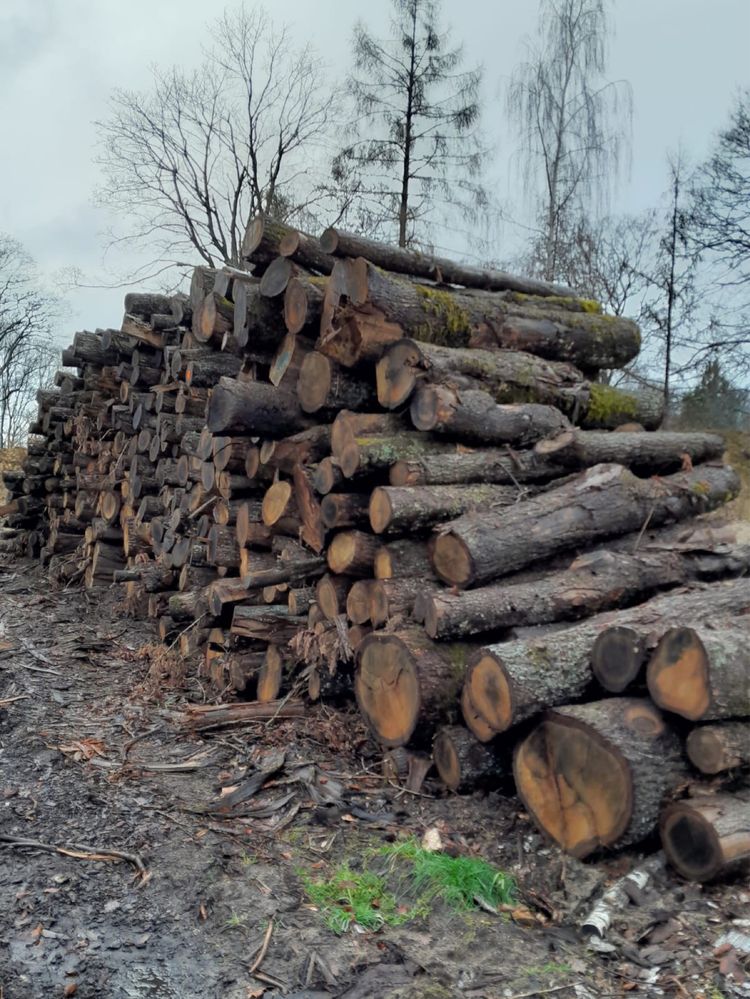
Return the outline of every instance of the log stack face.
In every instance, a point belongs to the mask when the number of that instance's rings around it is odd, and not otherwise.
[[[355,697],[372,734],[390,754],[405,746],[415,760],[434,747],[438,773],[452,791],[497,785],[514,771],[518,791],[539,828],[577,857],[634,842],[656,830],[663,801],[683,783],[691,765],[711,775],[744,774],[750,707],[750,546],[737,541],[734,526],[701,519],[736,495],[739,478],[722,461],[723,439],[710,433],[662,432],[659,392],[615,390],[597,379],[598,372],[632,362],[641,344],[637,326],[557,286],[401,250],[331,228],[319,239],[260,217],[250,223],[243,246],[247,270],[197,268],[187,295],[128,294],[121,329],[76,333],[51,390],[40,391],[23,473],[7,473],[0,552],[42,556],[54,581],[95,587],[122,584],[127,614],[152,617],[161,640],[196,656],[216,689],[273,702],[304,675],[312,699]],[[676,803],[660,822],[667,852],[689,876],[703,877],[739,864],[734,797]],[[706,863],[685,842],[685,829],[712,846]],[[522,721],[525,732],[512,760],[507,735]],[[686,753],[679,731],[696,722]]]

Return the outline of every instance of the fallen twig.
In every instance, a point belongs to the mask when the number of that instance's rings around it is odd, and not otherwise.
[[[7,848],[26,848],[61,854],[79,859],[109,861],[123,860],[134,866],[142,876],[147,876],[147,870],[143,861],[137,854],[129,853],[109,848],[101,849],[87,845],[75,844],[67,844],[63,846],[58,846],[40,841],[9,836],[4,834],[0,834],[0,843],[4,843]]]
[[[13,702],[18,701],[22,699],[28,699],[29,695],[23,694],[1,699],[0,700],[0,707],[3,707]]]
[[[270,941],[274,926],[273,919],[270,919],[264,938],[263,942],[257,955],[253,963],[249,969],[249,974],[253,975],[260,967],[266,955]]]

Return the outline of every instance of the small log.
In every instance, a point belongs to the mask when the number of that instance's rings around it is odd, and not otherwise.
[[[686,747],[688,756],[692,764],[704,774],[712,775],[745,765],[750,764],[750,721],[702,725],[692,730],[688,736]]]
[[[404,486],[464,484],[482,482],[508,485],[517,483],[544,482],[566,475],[569,471],[568,467],[540,457],[532,450],[517,451],[508,447],[502,448],[470,448],[462,447],[454,449],[453,453],[428,453],[411,459],[400,459],[391,465],[389,476],[391,486]]]
[[[376,403],[375,388],[367,381],[358,378],[338,367],[324,355],[317,351],[312,351],[305,356],[300,367],[296,391],[302,410],[307,413],[317,413],[324,409],[335,411],[343,409],[366,409]]]
[[[323,525],[328,529],[341,528],[351,528],[365,526],[370,523],[370,517],[369,510],[370,498],[369,494],[345,493],[330,493],[322,498],[320,505],[321,516]]]
[[[267,649],[263,664],[258,673],[256,700],[262,703],[276,700],[281,691],[283,676],[284,660],[277,646],[269,645]]]
[[[320,241],[315,237],[297,230],[292,230],[284,235],[279,244],[279,252],[281,256],[290,258],[297,263],[304,267],[324,275],[330,274],[335,263],[335,258],[323,250]]]
[[[354,576],[371,576],[374,569],[375,558],[381,547],[380,542],[373,535],[360,531],[352,530],[338,533],[329,544],[326,555],[329,568],[334,574]]]
[[[284,299],[284,319],[287,330],[293,334],[299,333],[307,327],[312,327],[314,323],[319,323],[323,300],[324,292],[323,286],[319,279],[296,276],[289,281],[285,290]]]
[[[213,433],[228,432],[250,433],[275,438],[285,437],[305,429],[310,425],[310,419],[303,414],[295,397],[284,393],[270,385],[258,382],[241,382],[227,378],[221,378],[218,385],[211,394],[206,421],[208,429]]]
[[[679,738],[668,727],[662,715],[649,701],[630,698],[614,698],[582,705],[561,707],[547,715],[517,747],[514,758],[514,774],[518,793],[537,826],[574,857],[583,859],[602,847],[623,847],[637,842],[655,830],[664,798],[684,781],[688,773],[681,757]]]
[[[430,580],[434,578],[428,545],[424,542],[406,539],[399,539],[383,545],[378,549],[373,566],[373,573],[376,579],[385,579],[411,577],[419,577],[423,579]]]
[[[505,755],[481,743],[464,726],[445,726],[438,730],[433,743],[433,758],[438,774],[445,785],[454,792],[465,793],[486,786],[490,786],[509,774],[509,762]]]
[[[326,620],[333,621],[344,611],[348,592],[352,582],[349,578],[345,577],[326,574],[316,583],[316,605]]]
[[[750,868],[750,794],[746,791],[735,794],[708,794],[673,803],[664,808],[660,821],[660,834],[665,853],[669,861],[682,876],[689,880],[703,882],[744,873]]]

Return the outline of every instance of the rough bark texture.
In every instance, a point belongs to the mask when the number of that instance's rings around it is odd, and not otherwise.
[[[690,880],[704,882],[719,877],[742,875],[750,869],[750,792],[744,791],[735,795],[721,794],[707,794],[671,804],[663,812],[660,822],[660,830],[663,846],[668,859],[682,876]]]
[[[708,466],[656,480],[639,479],[619,465],[601,465],[589,470],[568,483],[529,500],[517,508],[483,515],[467,514],[447,526],[434,545],[433,565],[438,576],[448,583],[462,587],[477,585],[578,545],[595,543],[605,537],[637,530],[646,524],[656,525],[671,520],[679,520],[714,508],[730,500],[739,491],[739,480],[732,468]]]
[[[369,509],[370,525],[376,533],[405,533],[422,530],[440,522],[457,517],[470,510],[490,509],[511,506],[523,498],[524,493],[515,486],[502,486],[490,484],[417,487],[377,487],[371,494]]]
[[[512,579],[492,585],[458,593],[442,590],[430,598],[425,610],[425,625],[428,635],[437,639],[455,637],[520,626],[527,626],[582,617],[627,604],[652,592],[697,579],[741,575],[750,570],[750,545],[742,546],[726,546],[724,550],[706,555],[700,551],[645,550],[634,554],[601,550],[578,557],[566,570],[547,574],[531,582],[514,583]]]
[[[656,708],[644,699],[614,698],[582,705],[561,707],[547,716],[517,748],[513,764],[517,790],[537,826],[574,857],[584,858],[602,847],[623,847],[637,842],[655,830],[663,801],[687,775],[678,740]]]
[[[294,395],[287,395],[268,384],[257,382],[241,382],[227,378],[221,378],[217,387],[213,391],[208,405],[207,426],[213,432],[243,432],[275,438],[281,438],[305,429],[311,425],[311,420],[302,412]]]
[[[663,474],[677,471],[689,462],[695,464],[721,458],[725,446],[724,439],[718,435],[701,433],[643,432],[620,432],[616,434],[593,431],[572,430],[553,438],[541,441],[535,446],[536,453],[544,458],[575,468],[588,467],[602,463],[617,463],[646,472]]]
[[[513,484],[517,482],[544,482],[566,475],[569,469],[565,466],[537,455],[532,451],[516,451],[509,448],[464,448],[454,448],[452,453],[426,454],[412,458],[400,459],[391,466],[389,479],[392,486],[444,485],[458,483],[484,482],[502,484]]]

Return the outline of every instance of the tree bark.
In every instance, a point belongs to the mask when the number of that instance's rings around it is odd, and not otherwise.
[[[655,830],[663,800],[688,776],[681,756],[679,740],[658,711],[649,701],[629,698],[614,698],[582,705],[561,707],[547,716],[517,747],[514,759],[514,772],[518,793],[538,827],[575,858],[583,859],[602,847],[623,847],[637,842]]]
[[[678,471],[686,465],[721,459],[725,446],[724,439],[718,435],[701,433],[643,432],[620,432],[616,434],[592,431],[570,430],[558,436],[539,441],[534,451],[543,458],[574,468],[589,467],[597,464],[614,462],[636,469],[640,474],[649,473],[669,474]]]
[[[406,486],[464,484],[479,482],[494,483],[506,485],[530,482],[545,482],[568,474],[569,468],[538,455],[532,450],[516,451],[507,446],[502,448],[455,448],[452,453],[426,454],[414,458],[400,459],[391,465],[389,476],[391,486]]]
[[[619,465],[600,465],[591,469],[564,485],[546,492],[502,513],[468,514],[446,525],[433,548],[433,566],[438,576],[449,584],[463,588],[477,585],[582,544],[591,544],[606,537],[637,530],[645,524],[657,525],[670,520],[678,520],[719,507],[738,493],[739,481],[736,473],[729,467],[702,466],[692,471],[656,480],[639,479]]]
[[[318,351],[311,351],[304,359],[300,368],[296,389],[297,394],[302,410],[306,413],[317,413],[324,409],[337,412],[342,409],[353,410],[371,408],[376,402],[375,392],[372,385],[367,381],[359,378],[340,368]]]

